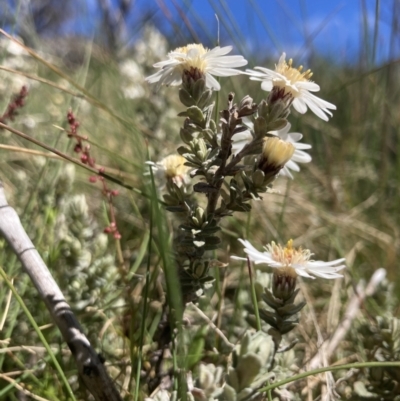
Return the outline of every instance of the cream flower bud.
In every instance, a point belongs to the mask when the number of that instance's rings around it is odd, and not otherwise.
[[[283,140],[277,137],[265,137],[263,143],[263,148],[260,160],[259,159],[258,168],[261,170],[267,175],[271,174],[276,175],[292,157],[295,151],[295,148],[292,143]]]

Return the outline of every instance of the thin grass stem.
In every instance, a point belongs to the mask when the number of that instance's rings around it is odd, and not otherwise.
[[[67,392],[73,401],[77,401],[74,395],[67,379],[52,350],[37,324],[36,323],[34,318],[27,307],[15,288],[11,281],[1,266],[0,267],[0,274],[6,284],[12,292],[18,303],[24,312],[35,331],[41,341],[46,349],[55,367],[58,372],[65,387]]]
[[[151,200],[150,213],[149,219],[150,223],[149,228],[149,240],[147,241],[148,245],[148,254],[146,270],[145,279],[144,293],[142,298],[143,302],[142,320],[141,322],[139,342],[139,347],[137,355],[137,362],[135,390],[134,400],[137,401],[139,396],[140,380],[141,364],[143,353],[143,349],[145,333],[146,325],[146,319],[148,307],[148,302],[150,272],[152,249],[153,227],[153,210],[155,206],[153,200]]]
[[[359,363],[353,363],[349,364],[337,365],[316,369],[298,374],[291,377],[269,385],[264,387],[259,390],[260,392],[269,391],[284,385],[290,383],[300,380],[309,376],[312,376],[331,371],[345,370],[378,367],[400,367],[400,362],[363,362]]]
[[[252,269],[251,264],[249,257],[247,257],[247,263],[250,282],[250,284],[251,296],[255,314],[256,320],[256,325],[257,331],[261,331],[262,327],[261,328],[261,323],[258,306],[257,297],[256,293],[255,286]]]

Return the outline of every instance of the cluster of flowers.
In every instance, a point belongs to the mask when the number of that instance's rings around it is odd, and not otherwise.
[[[149,83],[156,84],[157,90],[161,85],[176,86],[204,78],[207,87],[217,91],[221,88],[214,76],[223,77],[245,74],[252,80],[261,81],[261,89],[270,92],[269,101],[278,99],[287,107],[293,106],[299,113],[303,114],[309,109],[326,122],[332,114],[330,110],[335,110],[336,106],[316,96],[311,92],[318,92],[321,88],[310,79],[313,73],[309,70],[303,71],[303,67],[294,68],[292,60],[286,61],[286,53],[282,54],[274,70],[258,67],[242,71],[235,68],[247,65],[247,60],[239,55],[226,55],[232,50],[231,46],[215,48],[211,50],[205,48],[200,44],[191,44],[168,53],[167,60],[156,63],[154,67],[160,70],[146,79]],[[257,263],[265,263],[279,272],[278,277],[283,278],[282,286],[295,282],[297,275],[313,278],[317,276],[330,279],[342,277],[338,272],[345,267],[343,259],[326,262],[311,260],[312,253],[308,250],[294,248],[291,240],[283,247],[272,242],[263,252],[258,251],[246,240],[240,240],[250,261]],[[269,131],[270,136],[264,137],[263,148],[260,163],[275,161],[281,175],[292,177],[290,170],[300,171],[298,163],[309,163],[312,157],[303,150],[310,149],[311,145],[298,142],[303,138],[301,133],[290,133],[291,126],[288,122],[281,130]],[[167,179],[172,179],[178,187],[185,182],[185,159],[181,156],[169,156],[156,165],[165,173]],[[251,123],[247,123],[248,130],[237,134],[233,137],[232,152],[237,154],[253,139]],[[236,259],[247,259],[236,257],[232,257]]]

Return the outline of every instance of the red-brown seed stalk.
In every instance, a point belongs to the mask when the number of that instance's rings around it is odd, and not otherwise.
[[[22,87],[19,93],[13,97],[13,98],[8,105],[6,110],[4,114],[0,117],[0,122],[4,124],[7,123],[8,120],[13,121],[18,114],[18,109],[22,108],[25,104],[25,98],[26,98],[28,94],[28,90],[26,86],[22,86]]]
[[[94,159],[91,155],[91,149],[90,144],[84,144],[84,142],[89,140],[87,136],[82,136],[78,134],[79,123],[76,119],[71,109],[67,114],[67,119],[69,126],[68,137],[73,138],[76,142],[74,149],[75,152],[81,155],[80,159],[82,163],[86,164],[91,167],[97,169],[99,173],[104,173],[105,169],[104,167],[97,167]],[[101,182],[103,188],[102,193],[106,198],[109,206],[110,218],[110,224],[104,229],[104,233],[113,234],[115,239],[120,239],[121,235],[118,230],[115,217],[115,210],[113,204],[113,198],[118,195],[118,190],[111,190],[107,187],[107,183],[103,176],[97,175],[89,176],[89,181],[92,183]]]

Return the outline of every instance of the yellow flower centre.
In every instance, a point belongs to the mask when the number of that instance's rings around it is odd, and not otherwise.
[[[284,266],[280,269],[287,275],[293,276],[297,276],[296,272],[292,266],[295,265],[302,265],[306,264],[309,260],[312,254],[308,249],[296,248],[293,247],[293,241],[294,240],[290,239],[285,247],[283,247],[279,244],[272,242],[266,248],[268,252],[270,252],[272,259],[280,263]]]
[[[310,69],[306,70],[307,71],[302,72],[304,66],[299,66],[297,69],[292,66],[294,60],[290,59],[287,64],[285,60],[277,65],[275,71],[282,75],[293,84],[300,81],[309,81],[313,74]]]
[[[209,52],[209,49],[204,47],[202,44],[189,44],[189,45],[175,49],[174,52],[182,53],[187,55],[187,57],[176,57],[177,60],[181,61],[181,66],[182,70],[189,70],[193,68],[204,72],[207,64],[205,60],[204,60],[202,56]]]

